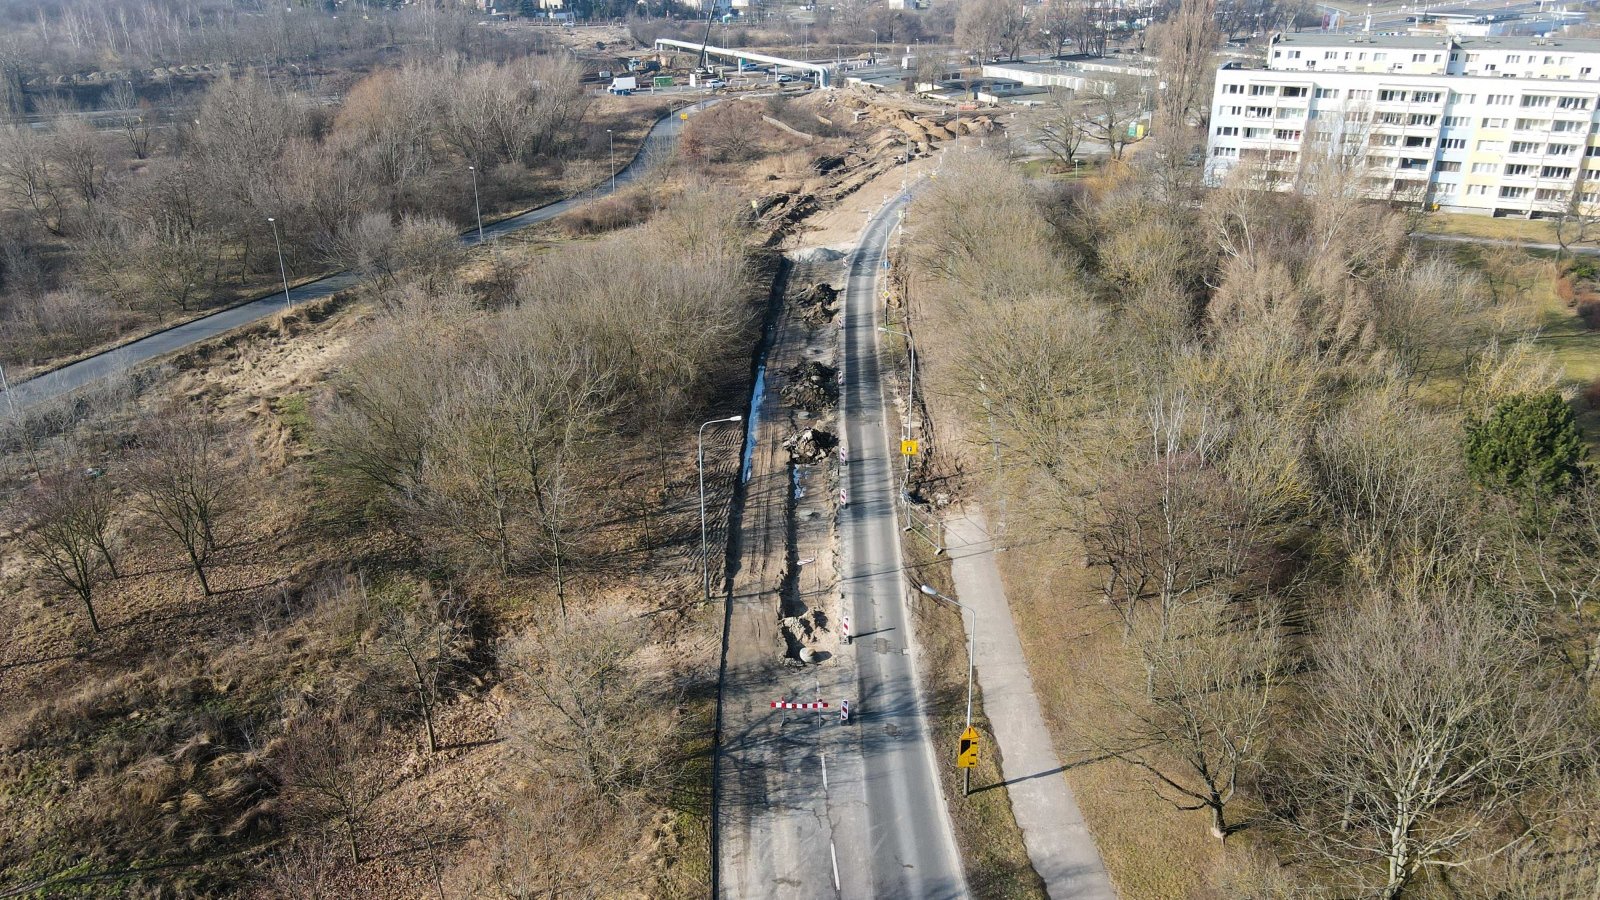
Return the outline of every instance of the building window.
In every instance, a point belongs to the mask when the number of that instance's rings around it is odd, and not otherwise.
[[[1371,141],[1372,146],[1385,147],[1391,147],[1398,146],[1399,138],[1397,135],[1387,134],[1378,134],[1372,136]]]
[[[1275,140],[1284,141],[1299,141],[1302,137],[1302,131],[1295,129],[1276,129],[1273,136]]]
[[[1213,149],[1213,153],[1214,157],[1233,157],[1237,155],[1237,148],[1227,147],[1218,147]]]
[[[1469,125],[1470,121],[1468,117],[1464,116],[1445,116],[1443,122],[1444,127],[1457,127]]]
[[[1352,89],[1349,93],[1349,98],[1353,100],[1370,100],[1372,97],[1372,89]]]
[[[1379,102],[1403,102],[1406,98],[1406,90],[1380,90],[1378,96]]]
[[[1414,91],[1411,96],[1412,102],[1427,103],[1437,103],[1441,98],[1440,92],[1434,91]]]
[[[1558,101],[1558,108],[1565,110],[1586,110],[1590,108],[1591,98],[1583,97],[1561,97]]]
[[[1468,53],[1466,59],[1467,62],[1470,63],[1479,62],[1479,54],[1475,53]]]
[[[1524,187],[1516,187],[1502,186],[1499,191],[1499,197],[1506,199],[1519,199],[1526,198],[1530,193],[1530,188]]]
[[[1510,152],[1516,154],[1530,154],[1539,152],[1539,144],[1535,142],[1519,141],[1513,141],[1510,146]]]
[[[1515,128],[1518,130],[1547,130],[1549,126],[1549,122],[1542,120],[1528,119],[1525,118],[1516,120]]]
[[[1466,148],[1466,140],[1462,138],[1446,138],[1441,140],[1440,145],[1442,149],[1451,150]]]
[[[1524,95],[1521,99],[1521,106],[1524,108],[1532,108],[1547,107],[1551,105],[1552,97],[1547,95]]]
[[[1249,118],[1271,118],[1273,111],[1270,107],[1263,107],[1251,106],[1246,108],[1245,116]]]
[[[1325,52],[1324,60],[1332,60],[1337,59],[1338,53],[1339,52],[1330,50]]]
[[[1521,58],[1520,54],[1511,54],[1506,57],[1506,64],[1513,64],[1520,63]]]
[[[1281,96],[1286,97],[1305,97],[1307,94],[1307,88],[1302,86],[1295,87],[1293,86],[1287,86],[1282,89]]]
[[[1377,113],[1375,121],[1379,124],[1391,124],[1398,125],[1403,123],[1405,117],[1400,113]]]
[[[1265,139],[1268,137],[1270,130],[1266,128],[1256,127],[1244,128],[1244,138],[1249,139]]]
[[[1408,148],[1429,148],[1433,146],[1433,137],[1412,136],[1406,136],[1404,146]]]
[[[1236,126],[1218,126],[1216,129],[1216,136],[1237,136],[1239,133],[1239,128]]]
[[[1551,131],[1558,133],[1582,133],[1588,129],[1589,123],[1574,121],[1567,121],[1557,120],[1552,125]]]
[[[1374,52],[1373,56],[1373,60],[1379,62],[1387,60],[1387,52]]]
[[[1548,188],[1541,188],[1536,191],[1535,195],[1535,199],[1541,201],[1564,201],[1569,197],[1569,192],[1565,190]]]
[[[1510,105],[1513,101],[1513,95],[1489,94],[1487,100],[1488,105]]]
[[[1249,89],[1250,96],[1270,96],[1275,95],[1277,91],[1277,87],[1273,85],[1256,85],[1252,84]]]
[[[1239,94],[1244,92],[1244,86],[1239,84],[1227,84],[1224,93],[1229,94]]]
[[[1462,165],[1459,161],[1442,161],[1438,164],[1437,171],[1442,173],[1451,172],[1460,172]]]
[[[1561,156],[1573,154],[1578,148],[1577,145],[1552,143],[1547,146],[1547,154],[1552,155]]]
[[[1288,58],[1293,59],[1297,59],[1301,58],[1301,51],[1297,50],[1289,51]]]
[[[1315,97],[1319,99],[1337,99],[1340,93],[1339,89],[1333,88],[1317,88],[1315,92]]]
[[[1407,124],[1412,125],[1418,125],[1433,126],[1437,124],[1439,118],[1437,115],[1425,114],[1411,114],[1408,118]]]
[[[1503,152],[1507,144],[1503,141],[1499,141],[1479,140],[1476,149],[1480,151],[1493,152]]]
[[[1478,184],[1468,185],[1466,192],[1469,195],[1479,196],[1486,195],[1489,190],[1489,186]]]
[[[1480,123],[1482,128],[1505,128],[1508,120],[1504,118],[1483,118]]]
[[[1504,167],[1504,175],[1511,177],[1525,177],[1531,175],[1534,169],[1533,165],[1521,164],[1509,164]]]
[[[1283,119],[1301,118],[1305,117],[1307,110],[1303,108],[1284,107],[1279,109],[1277,117]]]
[[[1497,165],[1493,163],[1478,162],[1471,165],[1471,172],[1474,174],[1491,174],[1495,172]]]
[[[1540,178],[1566,179],[1570,179],[1574,173],[1573,167],[1551,166],[1545,166],[1541,169]]]

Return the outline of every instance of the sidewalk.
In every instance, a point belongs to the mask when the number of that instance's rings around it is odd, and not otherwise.
[[[959,600],[975,610],[979,623],[975,668],[982,691],[984,711],[994,730],[1013,810],[1032,863],[1053,900],[1112,900],[1116,897],[1093,840],[1078,809],[1045,726],[995,560],[982,510],[969,502],[962,513],[947,519],[947,545]]]

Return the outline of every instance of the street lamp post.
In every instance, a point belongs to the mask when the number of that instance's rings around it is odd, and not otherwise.
[[[610,167],[611,171],[611,187],[610,192],[614,194],[616,186],[616,169],[614,161],[614,153],[615,149],[614,142],[614,131],[610,128],[606,129],[609,140]]]
[[[922,593],[935,599],[949,603],[971,614],[972,623],[969,632],[968,669],[966,712],[966,727],[971,728],[972,720],[973,675],[975,650],[975,636],[978,619],[976,611],[964,604],[941,593],[929,585],[924,584],[919,587]],[[970,767],[964,770],[964,796],[970,795]]]
[[[872,55],[874,64],[877,64],[878,60],[878,45],[880,40],[879,35],[879,31],[876,29],[868,29],[874,34],[873,51]]]
[[[469,165],[468,168],[472,178],[475,210],[477,225],[478,243],[482,245],[484,238],[483,223],[481,213],[481,206],[476,167]]]
[[[274,218],[269,216],[267,220],[272,229],[280,267],[280,273],[284,290],[286,310],[291,305],[285,265],[280,241]]]
[[[703,435],[705,428],[714,424],[742,422],[742,415],[707,421],[700,426],[697,437],[697,465],[699,476],[699,495],[702,544],[703,600],[708,603],[710,599],[709,586],[709,565],[704,471]]]

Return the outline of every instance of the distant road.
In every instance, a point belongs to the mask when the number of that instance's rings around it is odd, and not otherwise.
[[[12,385],[10,399],[21,409],[57,398],[105,378],[283,311],[287,305],[282,290],[156,333]],[[680,110],[674,110],[656,122],[633,159],[615,177],[619,185],[637,180],[657,160],[666,157],[677,141],[684,123],[679,113],[693,113],[717,100],[705,100]],[[485,242],[559,216],[607,192],[610,178],[582,194],[483,227]],[[321,299],[362,283],[363,275],[347,270],[290,289],[288,306]],[[476,227],[461,235],[462,244],[471,247],[479,243]]]

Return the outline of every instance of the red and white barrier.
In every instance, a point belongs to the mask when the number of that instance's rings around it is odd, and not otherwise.
[[[799,702],[774,701],[770,704],[772,709],[824,709],[829,708],[829,703],[825,702],[811,702],[807,703]]]
[[[842,622],[841,633],[845,643],[849,643],[851,638],[850,625],[850,620],[847,615],[842,617]]]

